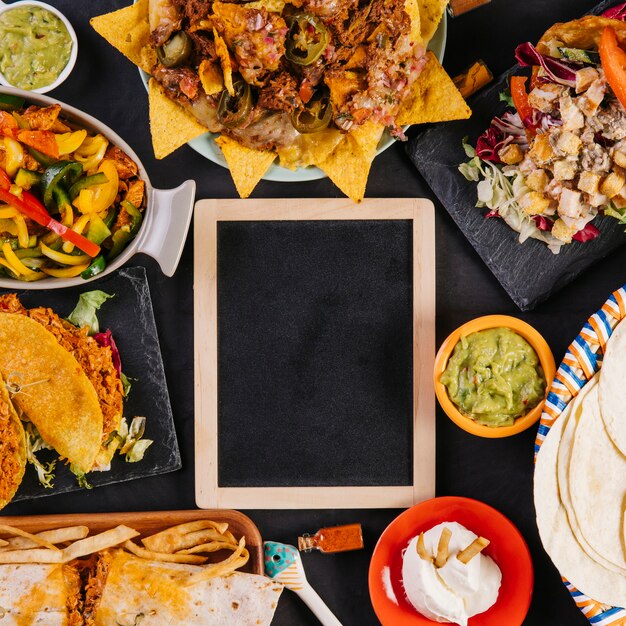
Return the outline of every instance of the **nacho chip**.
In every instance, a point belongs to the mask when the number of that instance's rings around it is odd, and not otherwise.
[[[405,0],[405,4],[404,11],[408,14],[411,21],[410,37],[411,41],[418,42],[422,42],[421,25],[420,12],[418,0]]]
[[[99,34],[133,63],[149,74],[157,62],[155,49],[150,45],[150,29],[148,21],[148,8],[149,0],[139,0],[137,3],[113,12],[92,18],[89,23]]]
[[[355,202],[360,202],[365,194],[366,185],[372,160],[367,158],[354,137],[349,134],[345,138],[325,161],[317,165],[323,170],[337,187],[351,199]]]
[[[276,156],[275,152],[264,151],[247,148],[231,138],[222,135],[214,140],[222,151],[238,192],[241,198],[247,198],[270,167]]]
[[[167,97],[155,79],[149,79],[149,102],[150,124],[154,154],[157,159],[162,159],[189,141],[207,132],[207,128],[203,126],[175,102]]]
[[[224,84],[230,95],[234,97],[235,93],[232,77],[232,65],[229,52],[226,44],[224,40],[215,29],[213,31],[214,35],[215,49],[222,68]]]
[[[376,155],[377,149],[384,130],[384,125],[368,119],[367,121],[351,130],[350,134],[356,142],[367,160],[372,161]]]
[[[471,110],[468,106],[451,79],[442,67],[433,53],[427,52],[428,60],[412,89],[402,104],[395,121],[401,125],[448,121],[470,118]]]
[[[589,15],[579,19],[564,23],[556,23],[546,31],[537,44],[537,50],[543,54],[548,54],[551,50],[547,44],[552,41],[557,41],[566,46],[590,50],[597,50],[600,37],[604,28],[608,25],[615,30],[619,44],[623,46],[626,42],[626,22],[605,17]]]
[[[198,70],[199,77],[206,95],[213,95],[220,92],[224,89],[224,81],[222,73],[218,67],[213,63],[205,59],[201,61]]]
[[[441,20],[449,0],[418,0],[421,35],[424,42],[430,41],[436,31]]]
[[[337,129],[333,128],[328,128],[310,135],[301,135],[294,141],[287,146],[281,147],[276,150],[280,159],[280,166],[294,169],[299,166],[305,166],[318,164],[326,160],[340,142],[344,139],[344,135]]]
[[[246,8],[251,9],[260,9],[265,8],[269,12],[273,12],[281,14],[283,12],[286,2],[285,0],[258,0],[254,2],[250,2],[246,4]]]

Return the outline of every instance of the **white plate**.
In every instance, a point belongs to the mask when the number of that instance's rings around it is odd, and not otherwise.
[[[325,173],[315,166],[301,167],[292,170],[273,163],[262,178],[269,181],[284,182],[300,182],[316,180],[328,177]],[[228,170],[228,166],[221,151],[214,141],[216,134],[208,132],[190,141],[188,145],[201,155]],[[447,36],[447,20],[445,12],[436,32],[427,47],[436,55],[441,63],[443,60]],[[377,156],[392,145],[396,140],[385,130],[378,146]],[[139,73],[142,81],[147,91],[150,76],[139,68]]]

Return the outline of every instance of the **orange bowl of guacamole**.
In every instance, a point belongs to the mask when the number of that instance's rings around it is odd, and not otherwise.
[[[440,404],[450,419],[466,431],[476,435],[491,438],[506,437],[523,431],[538,421],[556,368],[554,358],[546,341],[534,328],[518,318],[501,315],[493,315],[474,319],[455,330],[442,344],[435,359],[434,378],[435,390]]]

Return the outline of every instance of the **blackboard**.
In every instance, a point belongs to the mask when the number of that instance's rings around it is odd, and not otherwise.
[[[202,371],[200,379],[212,379],[211,402],[216,402],[217,429],[197,429],[196,452],[207,442],[218,458],[209,460],[215,466],[217,492],[257,493],[338,490],[348,499],[354,488],[363,497],[363,490],[378,490],[371,497],[383,495],[388,488],[412,495],[415,481],[415,402],[432,393],[432,383],[419,395],[414,387],[418,372],[414,372],[415,311],[420,310],[419,326],[423,329],[423,314],[428,315],[428,294],[414,293],[415,285],[423,287],[424,265],[420,264],[414,277],[414,233],[417,228],[414,200],[389,200],[350,209],[349,218],[318,213],[324,201],[315,200],[295,220],[282,213],[276,218],[277,201],[266,201],[267,213],[258,216],[247,201],[242,201],[246,219],[223,208],[202,248],[196,238],[196,260],[211,256],[210,239],[215,238],[214,281],[209,290],[214,297],[215,329],[196,324],[196,344],[215,330],[213,372]],[[196,304],[205,287],[203,274],[195,265]],[[392,202],[410,206],[410,212],[395,218]],[[197,420],[202,423],[204,411],[196,397]],[[202,399],[207,391],[196,382],[196,393]],[[196,222],[202,222],[203,207],[196,207]],[[430,208],[417,214],[420,227]],[[197,478],[201,490],[206,478],[201,471]],[[422,352],[429,340],[423,336],[419,348]],[[421,244],[418,257],[428,253]]]

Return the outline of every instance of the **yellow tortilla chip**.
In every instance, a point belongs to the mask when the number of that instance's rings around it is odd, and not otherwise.
[[[92,18],[89,23],[101,36],[128,58],[132,62],[146,72],[150,74],[156,63],[156,52],[150,44],[150,29],[148,21],[148,8],[149,0],[139,0],[137,3],[113,12]]]
[[[222,151],[238,192],[241,198],[247,198],[269,168],[276,157],[274,152],[251,149],[226,136],[220,135],[215,141]]]
[[[436,31],[441,20],[449,0],[418,0],[421,35],[424,42],[430,41]]]
[[[427,62],[407,97],[403,102],[396,118],[396,122],[401,125],[405,125],[447,121],[470,118],[471,110],[468,106],[451,79],[442,67],[433,53],[429,51]]]
[[[175,102],[166,96],[155,79],[149,79],[149,109],[150,125],[154,154],[157,159],[162,159],[187,142],[207,132],[207,128],[203,126]]]
[[[352,200],[357,203],[361,201],[365,195],[366,185],[372,160],[367,158],[361,149],[358,142],[350,133],[345,138],[325,161],[319,164],[319,168],[323,170],[337,187]]]
[[[246,3],[245,7],[251,9],[258,9],[265,8],[268,12],[272,12],[282,14],[286,3],[285,0],[256,0],[258,1]]]
[[[364,123],[350,131],[349,135],[353,138],[361,150],[364,156],[367,160],[372,161],[376,155],[379,142],[384,131],[384,126],[371,120],[364,121]]]
[[[224,83],[230,95],[234,97],[235,93],[232,77],[232,65],[228,48],[223,38],[219,34],[216,29],[213,30],[214,36],[214,40],[216,53],[221,63]]]
[[[421,23],[418,0],[405,0],[405,12],[408,14],[411,21],[410,38],[413,42],[422,42],[421,27]]]
[[[200,64],[198,70],[199,77],[202,84],[203,88],[207,95],[212,95],[221,92],[224,87],[224,83],[223,76],[219,68],[213,63],[207,60],[203,60]]]

